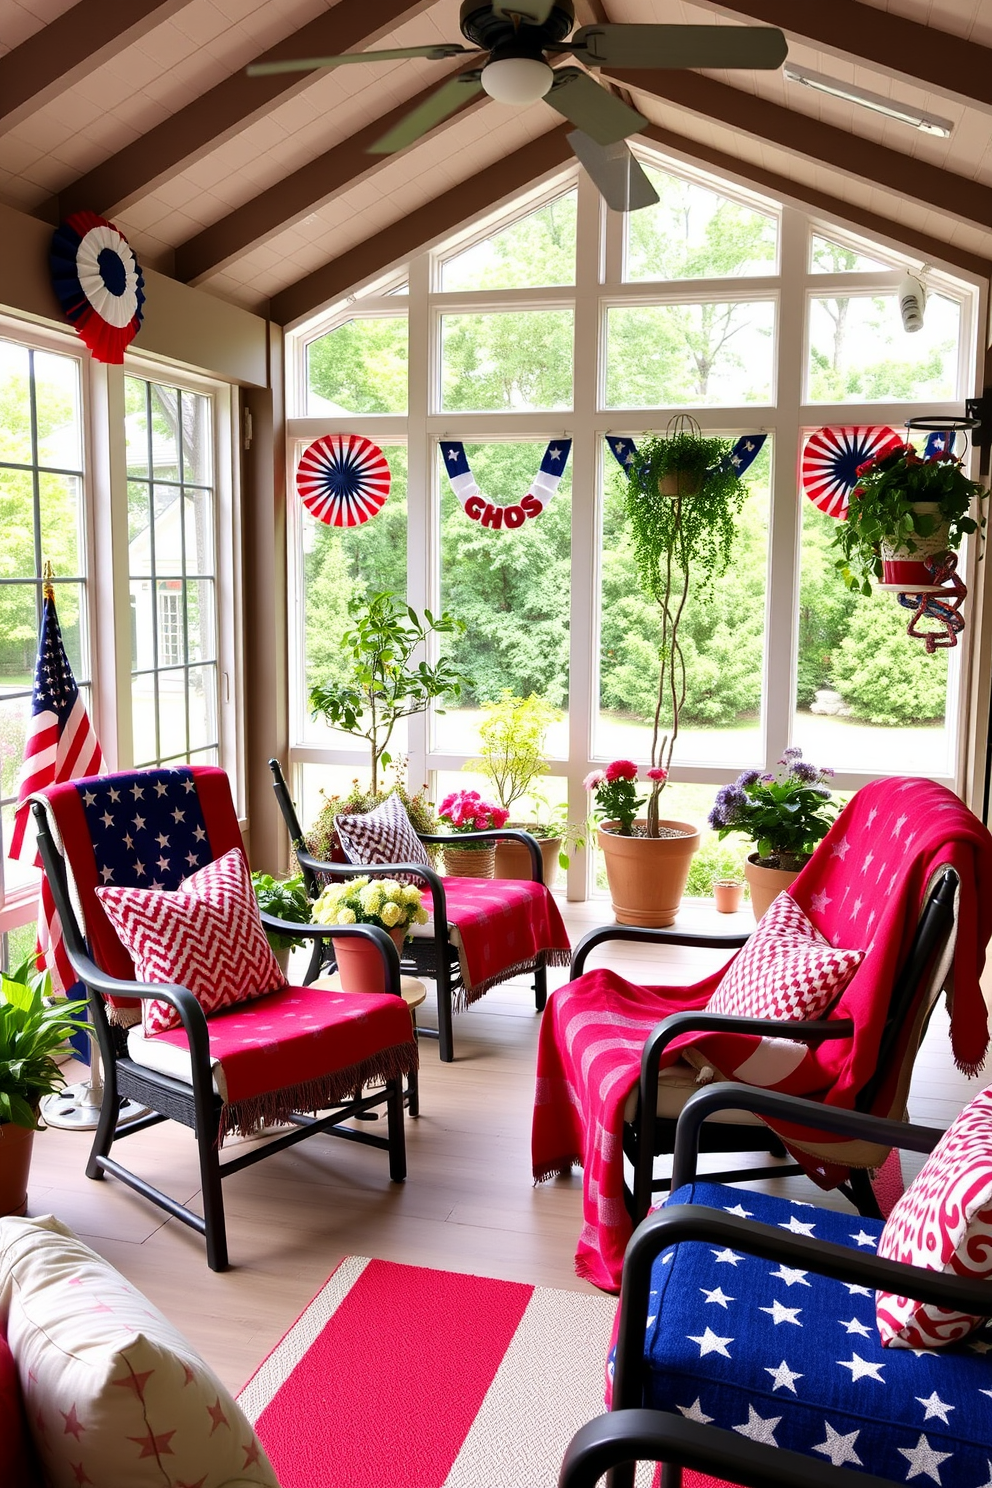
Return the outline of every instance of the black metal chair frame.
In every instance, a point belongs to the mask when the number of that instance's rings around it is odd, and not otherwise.
[[[321,879],[402,873],[420,879],[432,895],[435,935],[409,939],[404,949],[404,968],[416,975],[434,979],[437,988],[438,1032],[418,1027],[418,1037],[438,1037],[441,1062],[454,1060],[452,1017],[455,995],[463,980],[458,952],[449,938],[444,879],[432,869],[419,864],[361,865],[320,861],[310,853],[279,760],[272,759],[268,762],[273,775],[273,787],[309,897],[316,898],[322,887]],[[457,835],[459,845],[491,843],[500,840],[516,840],[528,847],[531,863],[531,881],[543,884],[543,860],[538,842],[529,833],[514,829],[494,829]],[[523,968],[534,973],[535,1011],[543,1012],[547,999],[546,966],[538,959]],[[334,966],[333,958],[327,960],[326,948],[315,944],[307,977],[308,981]],[[425,845],[451,843],[450,834],[417,834]]]
[[[654,1192],[667,1191],[674,1180],[654,1178],[654,1158],[673,1152],[677,1122],[656,1114],[661,1056],[669,1044],[682,1034],[729,1031],[796,1040],[809,1044],[850,1037],[855,1029],[849,1020],[828,1018],[812,1021],[784,1021],[746,1018],[691,1009],[666,1016],[652,1031],[642,1051],[637,1114],[633,1123],[624,1123],[623,1148],[634,1169],[633,1191],[625,1184],[625,1201],[635,1224],[648,1213]],[[958,874],[947,867],[935,881],[924,905],[908,952],[894,982],[874,1076],[857,1095],[856,1111],[869,1111],[888,1072],[907,1020],[952,929]],[[590,931],[575,948],[569,978],[581,975],[590,952],[604,942],[618,939],[646,943],[730,950],[743,946],[752,932],[711,935],[667,929],[654,930],[612,924]],[[703,1152],[766,1152],[782,1158],[786,1152],[775,1132],[754,1125],[718,1123],[702,1134]],[[867,1172],[855,1169],[841,1190],[865,1217],[880,1217]],[[713,1182],[741,1182],[764,1176],[799,1174],[804,1170],[792,1161],[766,1169],[742,1168],[710,1175]]]
[[[760,1488],[799,1483],[817,1488],[891,1487],[892,1480],[829,1465],[797,1453],[752,1442],[738,1434],[672,1417],[644,1407],[644,1342],[649,1308],[651,1267],[659,1254],[680,1241],[709,1241],[840,1280],[983,1316],[992,1315],[992,1284],[904,1264],[699,1205],[679,1204],[655,1211],[640,1224],[629,1243],[624,1262],[612,1411],[581,1429],[567,1451],[558,1488],[589,1488],[609,1468],[611,1488],[633,1488],[633,1464],[638,1460],[664,1460],[662,1488],[680,1488],[682,1466],[688,1466]],[[718,1110],[739,1109],[786,1122],[920,1153],[930,1153],[943,1135],[942,1129],[888,1120],[774,1092],[723,1082],[694,1093],[679,1118],[672,1179],[675,1189],[694,1181],[704,1121]]]
[[[404,1098],[401,1076],[350,1101],[337,1103],[320,1117],[295,1112],[289,1119],[294,1129],[221,1164],[218,1152],[223,1102],[212,1086],[207,1018],[192,993],[185,986],[121,980],[106,974],[91,959],[70,899],[64,860],[53,839],[43,806],[33,804],[39,851],[62,925],[64,944],[74,972],[87,989],[89,1012],[103,1063],[104,1090],[100,1116],[86,1168],[88,1178],[99,1180],[112,1175],[205,1238],[208,1267],[217,1272],[228,1268],[228,1251],[222,1180],[321,1131],[388,1151],[390,1180],[400,1184],[406,1177]],[[114,1142],[171,1119],[195,1130],[204,1213],[202,1217],[110,1156]],[[128,999],[159,999],[173,1004],[188,1039],[192,1071],[191,1085],[140,1065],[127,1055],[126,1031],[109,1023],[104,1000],[106,996]],[[333,927],[335,934],[359,935],[374,941],[383,959],[386,991],[400,998],[400,967],[396,947],[385,932],[373,926]],[[264,928],[314,940],[315,947],[331,932],[330,927],[291,924],[261,912]],[[366,1118],[385,1104],[388,1118],[386,1138],[340,1124],[352,1118]],[[126,1098],[150,1109],[150,1114],[117,1128],[119,1107]]]

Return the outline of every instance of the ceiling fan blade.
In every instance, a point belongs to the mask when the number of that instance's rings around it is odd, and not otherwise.
[[[590,65],[606,65],[629,69],[694,68],[776,69],[785,61],[789,50],[782,30],[771,27],[713,26],[643,24],[596,24],[579,28],[569,45]]]
[[[456,43],[438,43],[418,47],[386,49],[306,59],[292,59],[250,64],[245,71],[252,77],[335,68],[339,65],[422,57],[432,60],[441,60],[458,55],[475,53],[477,49],[465,47]]]
[[[609,207],[616,212],[630,212],[656,204],[659,200],[658,195],[640,164],[623,141],[603,147],[585,133],[577,130],[567,134],[569,144]]]
[[[397,152],[416,141],[482,91],[479,71],[469,71],[450,79],[438,89],[422,104],[407,115],[385,135],[368,148],[368,153],[385,154]]]
[[[610,145],[636,133],[646,125],[649,121],[594,81],[588,73],[574,66],[556,70],[554,82],[544,100],[599,145]]]
[[[514,20],[518,19],[526,24],[540,25],[546,21],[553,7],[554,0],[494,0],[492,11],[498,17]]]

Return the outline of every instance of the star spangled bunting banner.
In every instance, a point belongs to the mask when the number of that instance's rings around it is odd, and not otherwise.
[[[555,494],[568,461],[572,440],[560,438],[549,443],[529,491],[517,505],[497,506],[482,495],[470,467],[463,443],[456,441],[442,441],[440,447],[451,488],[469,518],[493,529],[521,527],[526,520],[540,515]]]
[[[748,434],[738,439],[729,454],[720,462],[721,467],[727,465],[734,467],[738,475],[743,474],[755,460],[767,438],[766,434]],[[617,462],[626,470],[636,462],[637,449],[634,440],[630,438],[606,435],[606,441]]]
[[[377,514],[387,499],[391,482],[389,467],[381,449],[363,436],[347,434],[326,435],[313,442],[301,457],[296,476],[297,490],[304,504],[315,518],[329,525],[343,527],[361,525]]]
[[[902,442],[889,426],[822,427],[807,439],[802,458],[802,485],[806,494],[817,508],[840,520],[846,516],[850,493],[857,484],[857,470],[860,465]]]
[[[956,437],[954,430],[934,431],[929,434],[923,452],[923,458],[929,460],[946,453],[953,453]]]
[[[101,747],[81,697],[64,648],[55,606],[54,591],[46,583],[29,722],[18,789],[18,806],[7,856],[40,866],[29,810],[29,797],[51,785],[103,773],[105,767]],[[61,927],[47,880],[42,878],[38,923],[38,953],[45,958],[56,992],[64,992],[76,982],[64,948]]]

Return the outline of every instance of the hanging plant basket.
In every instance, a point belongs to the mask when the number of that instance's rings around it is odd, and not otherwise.
[[[694,496],[699,494],[703,485],[703,474],[697,471],[679,469],[668,471],[659,478],[658,486],[661,496],[670,498]]]
[[[943,586],[934,583],[932,571],[926,567],[926,559],[947,551],[950,541],[950,520],[938,520],[934,531],[928,536],[915,536],[911,547],[895,545],[882,540],[881,547],[883,576],[878,588],[895,592],[939,593]],[[913,502],[913,510],[921,515],[937,519],[940,505],[936,502]]]

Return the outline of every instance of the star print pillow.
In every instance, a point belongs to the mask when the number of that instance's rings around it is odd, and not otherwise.
[[[280,1488],[255,1431],[227,1390],[182,1336],[129,1282],[53,1217],[0,1219],[0,1308],[9,1309],[7,1329],[25,1397],[28,1422],[48,1488],[232,1488]]]
[[[792,1021],[818,1018],[846,988],[864,958],[864,951],[835,948],[823,937],[789,893],[783,892],[775,899],[747,943],[732,963],[705,1008],[709,1012]]]
[[[992,1277],[992,1086],[978,1095],[950,1126],[915,1179],[896,1204],[883,1229],[878,1255],[931,1270],[973,1278]],[[942,1347],[960,1340],[982,1325],[986,1319],[879,1291],[876,1295],[876,1319],[883,1346],[915,1349]]]
[[[184,880],[175,891],[116,887],[96,888],[95,893],[121,941],[132,957],[138,981],[177,984],[189,989],[207,1014],[288,986],[268,943],[262,926],[248,870],[240,850],[233,849]],[[177,1010],[161,998],[142,1002],[144,1033],[148,1036],[181,1026]]]

